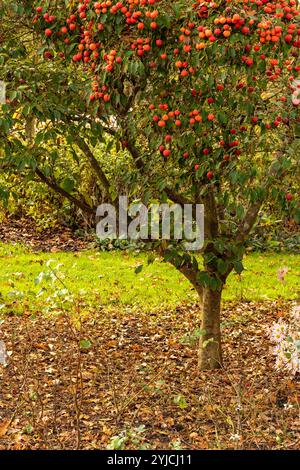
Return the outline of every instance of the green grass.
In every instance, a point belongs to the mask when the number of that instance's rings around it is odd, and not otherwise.
[[[41,287],[35,285],[34,281],[41,271],[46,271],[45,262],[53,258],[54,264],[63,263],[60,271],[64,273],[64,282],[73,293],[77,295],[83,288],[85,300],[96,308],[101,306],[120,307],[130,306],[145,310],[157,310],[164,307],[174,307],[185,301],[192,302],[196,300],[196,294],[190,287],[189,283],[171,266],[158,260],[154,264],[147,266],[146,255],[121,252],[106,252],[88,251],[77,253],[32,253],[24,247],[0,244],[0,304],[4,304],[8,308],[12,308],[12,301],[11,293],[15,291],[22,291],[29,300],[30,309],[37,308],[40,301],[35,296]],[[232,273],[224,292],[224,300],[262,300],[282,298],[287,299],[295,299],[299,297],[300,275],[300,255],[267,253],[263,254],[254,253],[246,255],[245,262],[245,270],[241,276]],[[278,269],[283,267],[289,268],[284,284],[280,282],[277,275]],[[135,268],[145,261],[145,266],[140,274],[135,274]],[[18,307],[23,307],[22,301]]]

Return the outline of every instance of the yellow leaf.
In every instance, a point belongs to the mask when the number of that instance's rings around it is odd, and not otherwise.
[[[10,420],[7,419],[5,420],[1,423],[0,424],[0,438],[6,435],[7,432],[10,424]]]

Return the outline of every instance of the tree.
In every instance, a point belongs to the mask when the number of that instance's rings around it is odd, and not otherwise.
[[[86,77],[90,84],[86,94],[90,123],[85,122],[86,127],[106,124],[106,131],[127,148],[135,168],[133,182],[138,176],[141,199],[157,198],[178,203],[203,203],[205,207],[205,246],[201,252],[203,265],[194,253],[186,253],[179,244],[160,245],[163,256],[188,278],[198,293],[203,304],[199,364],[201,369],[219,368],[222,363],[220,316],[222,291],[231,272],[241,273],[246,241],[266,200],[271,195],[278,203],[291,205],[299,218],[297,195],[290,190],[291,181],[299,178],[299,116],[294,92],[299,74],[300,23],[296,0],[195,1],[133,0],[97,2],[61,1],[34,2],[35,12],[31,18],[38,41],[42,40],[41,53],[51,61],[63,60]]]

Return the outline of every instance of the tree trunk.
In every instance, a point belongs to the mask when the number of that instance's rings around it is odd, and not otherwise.
[[[200,329],[205,330],[205,334],[200,337],[199,352],[199,366],[200,370],[211,370],[220,368],[222,364],[221,335],[220,328],[220,320],[221,302],[222,290],[214,291],[208,288],[205,288],[203,294],[202,324]]]

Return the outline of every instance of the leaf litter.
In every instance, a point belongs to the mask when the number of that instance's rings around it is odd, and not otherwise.
[[[117,444],[128,449],[295,449],[299,447],[299,379],[290,377],[276,371],[267,332],[274,320],[288,314],[289,302],[230,302],[224,306],[222,318],[224,358],[224,369],[212,372],[200,372],[197,367],[197,347],[199,332],[199,307],[193,304],[185,304],[172,310],[145,313],[133,308],[102,310],[84,316],[80,332],[70,327],[70,318],[63,315],[46,316],[42,314],[4,317],[0,332],[1,337],[10,353],[6,367],[0,366],[0,449],[105,449]]]

